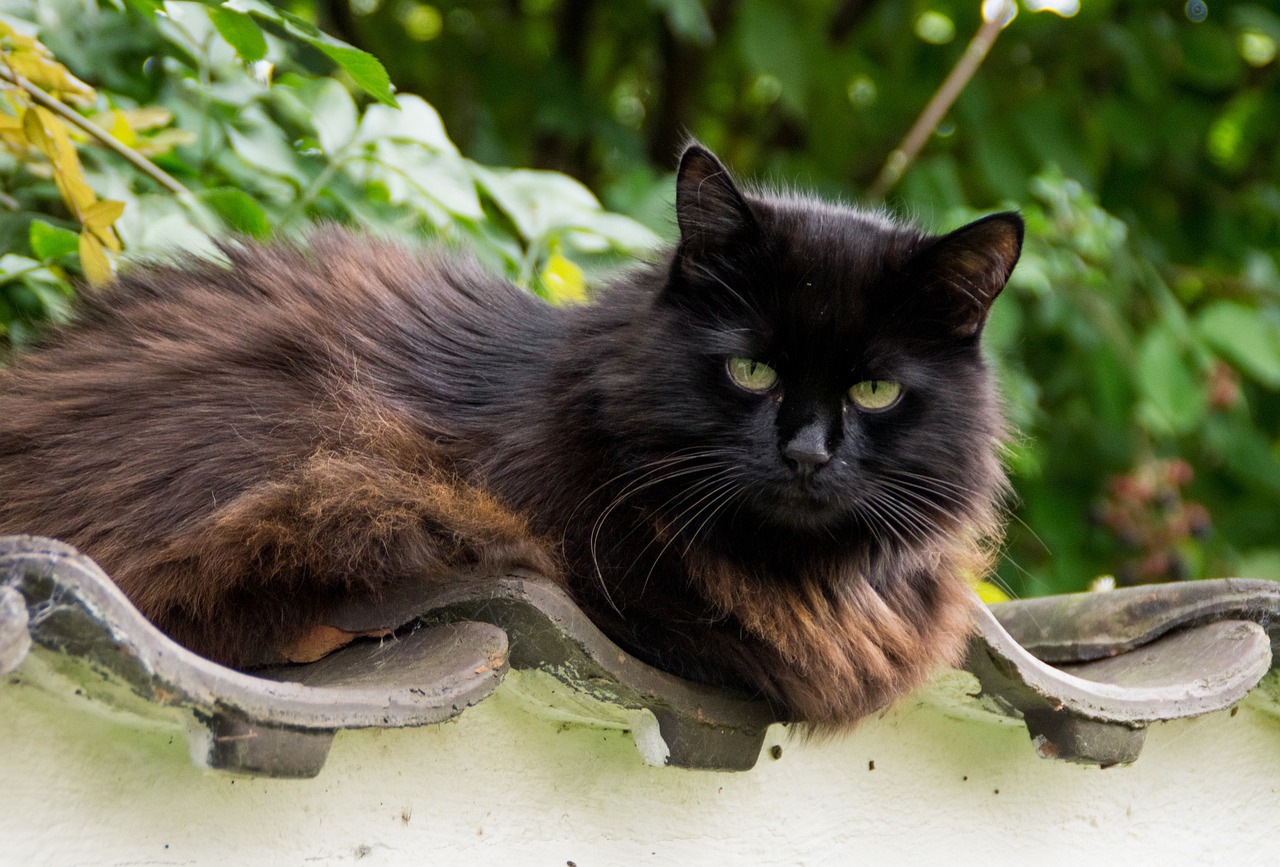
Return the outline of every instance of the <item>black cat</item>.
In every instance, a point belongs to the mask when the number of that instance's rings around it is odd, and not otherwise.
[[[228,265],[197,261],[132,269],[108,291],[87,296],[77,321],[0,373],[0,531],[40,533],[68,540],[102,563],[145,614],[177,640],[218,661],[239,667],[307,656],[327,612],[352,597],[376,598],[401,582],[448,581],[462,565],[527,566],[554,578],[623,648],[673,673],[763,694],[789,719],[831,726],[851,723],[959,658],[968,631],[969,583],[984,572],[999,531],[1001,415],[978,343],[987,312],[1019,258],[1023,224],[1016,214],[996,214],[939,237],[875,214],[792,195],[743,194],[714,155],[694,144],[683,155],[676,185],[680,242],[657,263],[617,278],[590,307],[553,308],[447,251],[415,256],[391,244],[322,229],[305,245],[226,245]]]

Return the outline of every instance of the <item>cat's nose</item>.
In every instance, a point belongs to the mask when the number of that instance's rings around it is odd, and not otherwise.
[[[806,479],[813,475],[816,471],[829,461],[831,456],[829,450],[825,425],[819,422],[813,422],[803,427],[783,446],[782,453],[800,477]]]

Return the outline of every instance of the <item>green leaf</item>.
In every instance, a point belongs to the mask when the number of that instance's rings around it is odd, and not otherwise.
[[[279,19],[289,32],[321,51],[341,67],[355,83],[380,102],[392,107],[396,105],[390,79],[385,69],[374,56],[326,34],[304,19],[283,10],[278,12]]]
[[[806,45],[797,27],[798,7],[794,4],[777,3],[772,0],[745,0],[738,13],[737,35],[742,57],[752,69],[761,74],[775,76],[781,87],[779,98],[793,110],[802,113],[806,103],[810,64],[813,60],[813,46]]]
[[[311,108],[313,122],[321,147],[328,156],[334,157],[346,148],[354,138],[357,127],[357,112],[355,104],[349,92],[336,80],[328,78],[308,88],[303,98]]]
[[[604,245],[623,250],[634,251],[649,249],[657,246],[660,242],[658,236],[646,226],[623,215],[601,211],[584,213],[584,224],[575,230],[571,230],[568,240],[574,243],[581,249],[590,249],[593,242],[583,240],[583,235],[589,235],[599,239]]]
[[[1273,388],[1280,388],[1280,328],[1275,321],[1264,318],[1258,311],[1237,303],[1222,301],[1206,307],[1197,318],[1196,325],[1201,337],[1220,355],[1263,384]]]
[[[1220,167],[1231,172],[1239,172],[1248,164],[1259,141],[1269,131],[1270,123],[1265,119],[1273,113],[1261,91],[1249,91],[1238,95],[1227,102],[1226,107],[1209,128],[1206,143],[1209,158]]]
[[[268,20],[280,25],[290,34],[324,53],[348,74],[356,84],[380,102],[395,107],[395,102],[392,85],[385,69],[378,60],[371,55],[325,33],[310,22],[292,13],[276,8],[263,0],[234,0],[237,9]]]
[[[219,33],[244,61],[252,63],[265,58],[267,50],[267,42],[259,26],[249,15],[223,6],[208,9],[208,13],[213,24]]]
[[[38,337],[38,332],[30,325],[18,318],[8,324],[8,334],[10,343],[15,350],[21,351],[35,342]]]
[[[9,253],[0,256],[0,283],[13,278],[13,275],[31,271],[42,267],[40,262],[29,257]]]
[[[1225,467],[1245,488],[1262,491],[1271,497],[1280,497],[1280,455],[1276,454],[1268,437],[1253,424],[1245,413],[1234,417],[1212,416],[1206,426],[1206,443]]]
[[[1204,392],[1185,360],[1175,337],[1168,330],[1156,327],[1148,333],[1139,351],[1138,370],[1139,384],[1144,401],[1140,409],[1140,416],[1156,434],[1184,434],[1193,429],[1204,417],[1206,405]]]
[[[41,220],[33,220],[29,229],[29,240],[32,251],[42,260],[59,259],[78,251],[79,239],[75,232],[55,226]]]
[[[118,226],[126,246],[134,256],[153,258],[178,250],[191,255],[216,258],[220,254],[208,235],[219,228],[208,207],[193,208],[180,202],[168,194],[157,193],[140,196],[131,202]]]
[[[159,10],[161,5],[161,0],[126,0],[128,6],[141,14],[149,20],[154,21],[156,14]]]
[[[221,188],[202,191],[198,197],[215,211],[232,230],[262,240],[270,236],[272,227],[265,211],[254,199],[241,190],[233,188]]]
[[[332,59],[349,75],[356,84],[380,102],[389,105],[394,105],[394,95],[389,76],[383,66],[373,55],[339,42],[318,40],[311,43]]]
[[[34,274],[28,276],[24,282],[27,287],[40,301],[44,309],[44,316],[55,322],[67,322],[71,317],[72,307],[71,298],[74,293],[67,284],[50,280],[44,275]]]
[[[373,147],[373,157],[352,172],[363,182],[377,181],[385,186],[392,202],[407,202],[421,209],[434,210],[431,206],[423,207],[425,198],[454,214],[472,220],[483,220],[484,213],[469,163],[454,153],[434,152],[416,144],[383,139]]]
[[[524,239],[534,242],[549,236],[553,231],[588,226],[593,216],[601,212],[600,204],[589,189],[569,176],[549,171],[527,170],[495,171],[476,166],[472,168],[477,179],[494,201],[511,219]]]
[[[1132,374],[1112,347],[1105,344],[1088,353],[1082,354],[1082,359],[1087,359],[1091,400],[1099,431],[1124,431],[1129,425],[1133,402]],[[1121,439],[1121,436],[1111,436],[1109,440]],[[1122,442],[1111,442],[1115,446],[1122,446]]]
[[[557,172],[534,170],[496,171],[473,165],[472,170],[477,180],[492,199],[510,218],[523,238],[535,244],[560,236],[582,252],[602,252],[610,247],[636,251],[653,247],[660,241],[651,230],[630,218],[605,212],[592,192],[575,179]]]
[[[1240,82],[1243,74],[1244,64],[1228,29],[1208,21],[1180,29],[1183,65],[1181,72],[1196,85],[1211,90],[1226,89]]]
[[[274,175],[288,178],[300,184],[305,184],[308,178],[296,154],[284,139],[282,131],[277,127],[264,123],[242,131],[227,127],[226,132],[234,153],[248,164]]]
[[[662,11],[668,27],[672,33],[683,40],[703,46],[710,46],[714,41],[715,34],[705,8],[700,0],[650,0],[652,6]]]
[[[449,139],[439,114],[434,107],[417,95],[403,94],[396,97],[397,108],[380,105],[371,105],[365,112],[360,122],[356,140],[362,144],[376,142],[383,139],[414,142],[432,149],[454,154],[458,153],[456,145]]]

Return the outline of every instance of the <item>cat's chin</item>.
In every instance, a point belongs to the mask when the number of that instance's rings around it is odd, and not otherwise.
[[[803,490],[789,489],[760,504],[760,510],[771,525],[797,533],[826,535],[849,524],[849,519],[847,511],[834,505],[828,501]]]

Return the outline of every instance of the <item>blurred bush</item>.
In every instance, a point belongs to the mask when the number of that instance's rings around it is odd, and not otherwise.
[[[1020,501],[1002,577],[1025,594],[1078,589],[1099,573],[1113,573],[1121,584],[1233,574],[1280,578],[1280,299],[1274,291],[1242,281],[1189,296],[1160,268],[1138,253],[1127,225],[1104,211],[1082,185],[1053,169],[1034,178],[1023,208],[1029,227],[1024,255],[1004,296],[994,309],[986,339],[1004,379],[1011,419],[1019,432],[1009,461]]]
[[[318,219],[356,224],[374,232],[459,241],[536,292],[573,300],[590,273],[654,245],[654,233],[626,217],[606,212],[585,185],[556,172],[486,168],[460,155],[431,104],[414,95],[393,96],[376,59],[321,33],[304,20],[260,3],[136,3],[127,10],[73,0],[0,3],[0,70],[23,70],[28,87],[0,90],[0,174],[4,179],[0,222],[0,336],[17,349],[30,339],[36,322],[67,316],[71,278],[107,279],[121,245],[134,258],[161,256],[178,249],[211,252],[208,236],[234,231],[256,237],[301,232]],[[32,103],[33,91],[53,93],[155,170],[149,174],[85,132],[84,126]]]

